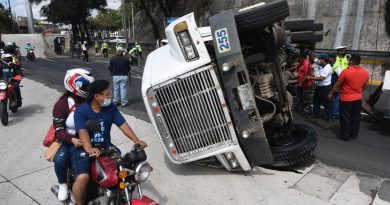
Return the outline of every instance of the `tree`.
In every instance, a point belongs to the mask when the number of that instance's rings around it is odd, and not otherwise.
[[[0,34],[3,33],[14,33],[18,32],[17,26],[15,22],[10,18],[9,11],[6,10],[4,6],[0,3]]]
[[[385,7],[385,25],[386,31],[389,37],[390,37],[390,0],[386,0]]]
[[[95,10],[103,11],[107,5],[106,0],[50,0],[49,4],[41,8],[41,15],[47,18],[48,21],[55,23],[70,24],[72,25],[73,37],[74,41],[81,40],[86,40],[90,41],[90,37],[88,32],[87,19],[91,15],[91,11],[97,9]],[[29,0],[32,2],[38,4],[46,0]]]

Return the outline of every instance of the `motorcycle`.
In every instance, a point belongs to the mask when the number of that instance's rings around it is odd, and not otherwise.
[[[90,175],[91,179],[87,187],[87,191],[85,204],[89,204],[126,205],[159,205],[154,200],[142,194],[141,184],[147,180],[152,170],[153,170],[149,163],[146,161],[147,157],[145,152],[142,147],[138,145],[134,145],[134,147],[128,152],[122,156],[116,147],[111,147],[108,149],[101,149],[98,156],[91,154],[81,153],[81,157],[87,157],[94,158],[92,163]],[[69,205],[74,205],[73,195],[71,189],[76,179],[69,168],[68,173],[69,198],[62,203]],[[92,130],[100,130],[100,125],[98,121],[87,122],[87,127],[96,127]],[[55,185],[51,187],[52,193],[58,198],[59,185]],[[136,189],[139,197],[133,197]]]
[[[28,49],[26,59],[30,60],[31,61],[35,61],[35,54],[33,49],[29,50]]]
[[[12,81],[21,81],[22,77],[21,75],[16,75],[18,76],[13,77],[12,70],[12,66],[15,66],[11,63],[6,64],[8,63],[3,62],[3,66],[2,73],[3,78],[0,82],[0,116],[1,122],[4,126],[8,125],[9,114],[9,110],[11,110],[11,112],[16,113],[18,109],[18,105],[17,98]]]

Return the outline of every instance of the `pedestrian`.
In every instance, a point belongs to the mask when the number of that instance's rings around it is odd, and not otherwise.
[[[139,51],[136,45],[129,51],[129,53],[131,60],[131,65],[134,66],[138,66],[138,59]]]
[[[99,45],[97,41],[96,41],[94,46],[95,48],[95,57],[98,57],[99,55]]]
[[[320,67],[319,65],[318,69],[319,70],[314,73],[314,77],[312,76],[307,76],[303,79],[306,80],[314,80],[316,86],[313,99],[313,117],[318,117],[320,110],[320,106],[322,105],[325,109],[325,120],[327,121],[330,119],[331,115],[331,105],[327,98],[327,95],[331,87],[331,77],[332,69],[329,63],[328,62],[328,54],[326,53],[321,53],[319,56],[319,61]]]
[[[341,66],[335,67],[334,66],[336,62],[336,59],[337,55],[333,53],[330,53],[329,56],[329,63],[332,67],[333,72],[332,70],[331,86],[333,87],[337,80],[342,70]],[[334,119],[338,119],[339,117],[339,92],[335,92],[331,100],[331,118]]]
[[[130,66],[130,61],[127,57],[123,55],[124,50],[118,50],[116,55],[111,58],[110,63],[109,69],[113,77],[114,91],[114,97],[113,101],[115,105],[121,104],[123,108],[129,105],[127,97],[127,90],[128,78],[131,67]]]
[[[362,94],[364,89],[368,86],[369,80],[369,76],[368,71],[363,68],[359,66],[361,59],[360,55],[352,55],[348,62],[348,68],[341,73],[337,81],[334,86],[331,90],[328,95],[328,99],[332,99],[334,92],[340,91],[340,126],[341,138],[347,141],[351,139],[357,139],[358,137],[360,122],[360,115],[362,107]]]
[[[349,56],[346,52],[346,46],[338,46],[337,48],[336,46],[337,54],[337,55],[335,63],[334,63],[332,68],[333,70],[333,72],[336,68],[341,67],[342,70],[345,70],[348,66],[348,56]]]
[[[143,59],[142,52],[143,52],[142,48],[138,42],[136,42],[135,45],[136,49],[137,47],[138,52],[138,56],[142,59]]]
[[[298,64],[297,68],[298,72],[298,80],[297,95],[299,103],[298,107],[298,111],[300,112],[304,112],[308,114],[310,114],[311,113],[310,108],[311,100],[311,91],[313,87],[313,80],[303,80],[308,76],[312,76],[313,72],[313,69],[309,59],[309,56],[307,51],[302,51],[302,53],[300,59],[298,60]]]
[[[86,41],[84,41],[84,43],[82,45],[83,59],[84,62],[88,62],[89,58],[88,53],[88,47],[89,47]]]
[[[102,50],[104,58],[108,58],[108,53],[109,47],[107,42],[105,40],[102,45]]]

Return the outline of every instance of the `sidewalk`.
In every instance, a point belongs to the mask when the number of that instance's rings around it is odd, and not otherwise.
[[[308,204],[373,205],[390,205],[390,180],[387,179],[328,166],[317,161],[312,165],[296,172],[286,171],[278,171],[262,168],[255,168],[252,172],[240,173],[230,173],[222,169],[211,168],[193,164],[177,165],[171,163],[167,158],[151,124],[140,120],[128,115],[124,115],[127,121],[141,139],[147,142],[149,146],[146,150],[149,161],[154,169],[148,181],[143,185],[144,193],[154,199],[160,204],[254,204]],[[24,79],[22,91],[24,100],[22,109],[15,114],[10,114],[10,125],[6,127],[0,126],[2,143],[0,143],[0,204],[60,204],[50,192],[50,187],[57,182],[52,163],[46,162],[42,155],[46,148],[42,146],[42,142],[51,121],[51,114],[54,103],[61,94],[56,91],[29,79]],[[113,142],[124,152],[132,148],[132,143],[114,126],[112,132]]]

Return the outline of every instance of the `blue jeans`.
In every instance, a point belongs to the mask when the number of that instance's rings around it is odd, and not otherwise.
[[[62,144],[60,148],[57,152],[55,157],[54,158],[54,166],[56,175],[57,175],[59,185],[60,184],[67,183],[67,171],[71,164],[71,159],[70,161],[71,156],[70,151],[71,145],[68,145]]]
[[[335,117],[339,117],[339,92],[335,92],[332,100],[332,116]]]
[[[114,100],[113,98],[114,103],[118,103],[120,97],[120,101],[122,105],[124,105],[128,103],[127,94],[127,88],[128,80],[128,76],[113,76],[114,92]]]

